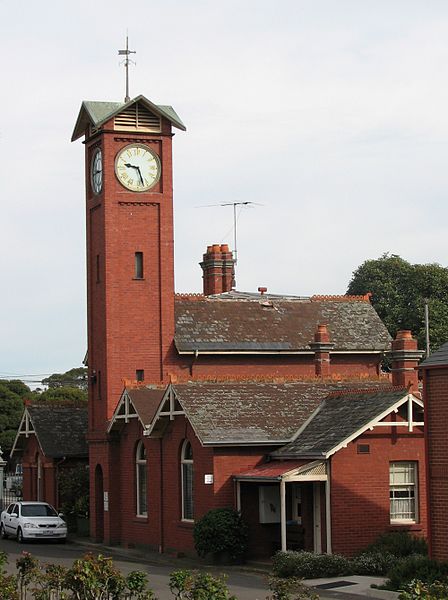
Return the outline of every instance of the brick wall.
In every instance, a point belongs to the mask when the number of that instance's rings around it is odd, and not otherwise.
[[[383,532],[405,528],[418,535],[427,536],[427,530],[425,453],[423,432],[407,433],[398,433],[390,428],[376,428],[371,432],[366,433],[331,457],[331,500],[333,552],[351,555],[364,548]],[[395,461],[417,461],[419,477],[418,495],[419,513],[418,523],[410,526],[398,526],[390,524],[389,475],[389,463]],[[369,444],[370,454],[358,454],[358,444]]]
[[[447,443],[448,411],[448,365],[443,368],[425,369],[424,376],[425,416],[427,441],[428,481],[428,491],[430,506],[429,514],[430,544],[430,551],[433,558],[440,560],[448,560],[448,520],[447,516],[448,496],[448,462]]]
[[[315,375],[314,354],[309,355],[283,356],[264,356],[260,355],[236,356],[227,356],[223,355],[191,357],[177,356],[175,372],[180,380],[187,380],[193,378],[197,380],[227,378],[265,379],[276,377],[312,379]],[[331,356],[330,369],[330,376],[353,379],[377,379],[380,359],[379,355],[352,355],[348,356],[340,355]]]

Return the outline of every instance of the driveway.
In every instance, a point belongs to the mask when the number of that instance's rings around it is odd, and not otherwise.
[[[191,560],[174,558],[164,555],[138,552],[117,547],[106,547],[81,540],[61,545],[50,542],[38,542],[19,544],[14,540],[0,540],[0,551],[7,552],[8,558],[7,572],[16,574],[15,563],[22,551],[26,551],[38,558],[41,563],[52,563],[70,567],[75,559],[79,558],[88,552],[112,557],[117,568],[124,574],[137,570],[145,572],[148,576],[150,586],[159,600],[174,600],[168,588],[169,575],[172,571],[180,569],[191,569],[198,568],[216,575],[225,572],[230,591],[240,600],[265,600],[268,595],[267,572],[256,572],[252,569],[237,567],[225,567],[219,568],[206,566]],[[320,600],[358,600],[373,596],[369,595],[348,593],[344,591],[319,590]]]

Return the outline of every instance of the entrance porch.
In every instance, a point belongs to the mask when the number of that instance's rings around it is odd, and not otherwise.
[[[301,462],[293,461],[272,461],[249,471],[235,475],[237,508],[249,526],[249,551],[252,556],[263,557],[271,556],[278,550],[302,550],[331,553],[331,527],[326,524],[331,523],[330,506],[330,485],[328,473],[328,465],[326,461]]]

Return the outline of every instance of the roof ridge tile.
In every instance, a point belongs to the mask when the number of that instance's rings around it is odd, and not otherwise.
[[[379,384],[375,387],[357,388],[349,388],[338,391],[333,391],[328,394],[327,398],[332,398],[342,396],[364,394],[372,394],[380,392],[385,393],[402,391],[406,393],[409,391],[408,388],[401,386],[386,386]]]
[[[363,295],[313,295],[310,299],[312,302],[323,301],[352,302],[369,302],[370,304],[370,299],[372,295],[371,291]]]

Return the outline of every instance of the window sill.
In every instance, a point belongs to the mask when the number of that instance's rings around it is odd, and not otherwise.
[[[136,523],[148,523],[148,516],[141,516],[137,515],[133,518],[133,522]]]
[[[135,281],[145,281],[145,278],[143,277],[133,277],[132,280]]]
[[[183,528],[189,529],[193,529],[195,524],[193,520],[182,520],[179,522],[179,526]]]
[[[423,529],[422,525],[420,523],[410,522],[394,522],[390,523],[390,525],[391,530],[400,529],[404,529],[408,531],[416,531],[414,532],[422,531]]]

